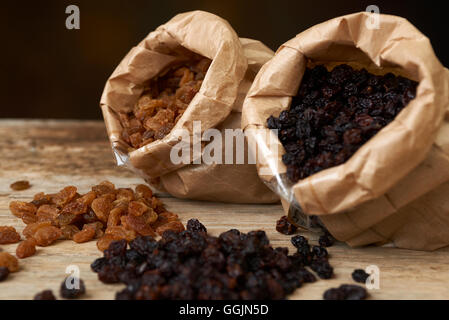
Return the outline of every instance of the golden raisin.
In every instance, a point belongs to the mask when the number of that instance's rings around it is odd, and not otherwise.
[[[131,201],[128,206],[128,213],[135,216],[140,216],[147,211],[148,211],[148,207],[144,204],[141,202],[135,201]]]
[[[82,216],[67,212],[62,212],[57,218],[55,221],[57,225],[61,226],[73,224],[78,222],[82,220]]]
[[[87,193],[79,198],[78,200],[80,203],[84,203],[85,205],[90,206],[97,195],[96,194],[94,191],[91,191]]]
[[[109,214],[112,208],[112,202],[109,198],[101,197],[96,199],[92,202],[92,208],[99,220],[104,221],[102,222],[107,222]]]
[[[70,213],[76,215],[80,215],[86,213],[88,209],[88,205],[83,201],[81,199],[83,198],[80,198],[76,200],[71,202],[64,206],[64,207],[62,210],[63,213]]]
[[[29,182],[30,181],[22,180],[24,181],[19,181],[15,182],[10,185],[10,188],[16,191],[20,191],[25,190],[30,188],[31,186]]]
[[[93,228],[82,228],[84,229],[77,233],[73,236],[73,241],[77,242],[78,243],[82,243],[87,242],[91,240],[95,237],[95,229]]]
[[[35,232],[33,237],[36,241],[37,245],[43,247],[48,246],[52,244],[62,236],[62,232],[60,229],[53,226],[45,226],[40,228]]]
[[[58,216],[59,212],[59,209],[54,205],[50,205],[44,204],[38,208],[36,215],[38,221],[51,221],[55,220]]]
[[[73,186],[67,186],[60,191],[52,197],[52,202],[58,206],[61,207],[73,200],[76,197],[77,193],[77,188]]]
[[[152,229],[156,229],[161,226],[168,223],[169,222],[175,221],[179,221],[179,218],[176,214],[166,211],[159,214],[158,213],[157,220],[153,223],[150,225],[154,228]]]
[[[98,196],[105,194],[111,193],[115,193],[115,185],[108,181],[104,181],[97,185],[92,187],[92,191],[94,191],[97,195]]]
[[[108,227],[117,226],[120,224],[120,219],[124,213],[126,209],[122,207],[118,207],[111,210],[108,218],[107,225]]]
[[[118,237],[111,234],[105,234],[104,236],[97,241],[97,248],[101,251],[103,251],[109,248],[109,246],[113,241],[122,240],[122,239]]]
[[[158,214],[164,212],[165,210],[164,206],[161,200],[155,197],[152,197],[151,203],[152,201],[152,206],[153,210],[157,212]]]
[[[31,238],[22,242],[17,246],[16,251],[16,256],[21,259],[23,259],[32,256],[36,253],[36,240],[32,238]]]
[[[95,232],[95,233],[94,237],[97,239],[103,236],[104,234],[104,230],[103,232],[104,227],[103,223],[99,221],[83,225],[83,230],[86,228],[90,228],[94,230]]]
[[[155,232],[154,231],[151,227],[146,221],[146,217],[142,216],[136,216],[130,214],[121,218],[124,219],[124,220],[127,227],[130,228],[135,231],[141,235],[146,236],[156,236]]]
[[[0,244],[11,244],[19,242],[21,238],[19,232],[18,234],[14,227],[6,226],[0,226]]]
[[[74,235],[79,232],[80,232],[79,228],[77,226],[69,224],[70,225],[65,225],[60,227],[62,235],[60,239],[63,240],[72,240]]]
[[[117,226],[113,227],[110,227],[106,228],[105,233],[107,235],[111,235],[119,239],[124,239],[128,241],[135,239],[137,235],[135,231],[133,230],[126,229],[125,227],[121,226]]]
[[[4,267],[8,268],[10,272],[17,272],[19,269],[19,263],[17,258],[6,252],[0,252],[0,267]]]
[[[22,217],[24,213],[35,214],[37,210],[36,206],[34,204],[20,201],[11,201],[9,205],[10,210],[13,214],[14,215],[19,218],[23,218]]]
[[[44,204],[50,204],[53,196],[45,194],[42,192],[39,193],[35,194],[32,202],[31,203],[38,207]]]
[[[133,201],[135,198],[133,190],[129,188],[118,188],[117,191],[116,199],[118,200]]]
[[[148,186],[141,184],[137,186],[136,185],[135,193],[136,191],[137,198],[142,198],[146,200],[151,202],[152,201],[153,193],[151,189]]]
[[[157,234],[162,235],[166,231],[170,230],[176,232],[181,232],[185,230],[184,225],[179,221],[172,221],[158,227],[156,230]]]
[[[43,221],[41,222],[31,223],[26,226],[23,230],[22,233],[27,239],[33,237],[37,230],[44,227],[50,226],[53,224],[49,221]]]
[[[28,212],[25,212],[22,217],[22,221],[26,224],[34,223],[38,221],[38,216],[37,218],[36,214]]]

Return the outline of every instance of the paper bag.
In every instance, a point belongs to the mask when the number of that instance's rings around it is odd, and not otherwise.
[[[443,121],[449,105],[449,72],[440,63],[434,53],[429,40],[404,18],[388,15],[378,15],[362,12],[333,19],[315,26],[301,33],[280,47],[274,57],[259,72],[244,102],[242,126],[263,151],[258,162],[259,176],[287,201],[300,209],[289,212],[303,212],[309,215],[317,215],[332,234],[339,240],[345,241],[354,246],[393,241],[398,247],[429,250],[449,245],[449,209],[447,201],[439,197],[446,188],[445,183],[449,181],[449,148],[447,135],[449,127]],[[269,115],[278,116],[281,111],[289,108],[291,97],[296,94],[306,67],[310,63],[330,66],[345,63],[357,68],[364,67],[370,72],[381,73],[393,72],[419,82],[416,97],[398,115],[395,120],[385,127],[365,144],[344,164],[324,170],[293,184],[285,177],[286,168],[282,163],[281,157],[285,152],[278,139],[268,147],[274,134],[268,132],[266,122]],[[372,28],[372,18],[379,19],[379,28]]]
[[[229,128],[240,128],[241,109],[244,98],[257,72],[264,63],[272,57],[273,52],[257,40],[240,39],[229,24],[224,20],[210,13],[199,11],[195,11],[178,15],[152,32],[136,47],[131,50],[118,66],[107,82],[100,102],[109,137],[118,164],[127,166],[142,176],[153,185],[178,197],[202,200],[211,200],[228,202],[265,203],[277,202],[279,198],[258,179],[255,165],[246,164],[240,165],[216,165],[181,163],[175,164],[170,157],[171,150],[179,141],[179,137],[174,133],[176,129],[187,129],[191,136],[193,131],[193,121],[201,121],[201,134],[208,129],[229,125]],[[198,54],[212,60],[199,92],[195,96],[171,132],[161,140],[157,140],[138,149],[129,151],[129,146],[121,139],[122,128],[117,112],[131,112],[149,80],[162,74],[172,66],[188,60]]]

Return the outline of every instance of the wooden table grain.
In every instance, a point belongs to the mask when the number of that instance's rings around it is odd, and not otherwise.
[[[55,192],[67,185],[76,185],[81,192],[86,192],[90,186],[103,180],[110,180],[119,187],[135,186],[143,180],[127,169],[116,167],[106,134],[104,124],[98,121],[42,120],[11,120],[5,119],[0,121],[0,225],[10,225],[21,231],[24,227],[23,223],[9,212],[8,205],[11,200],[30,201],[36,192]],[[335,278],[305,285],[289,297],[293,299],[321,299],[325,289],[345,283],[352,283],[351,273],[354,269],[375,265],[380,269],[380,288],[369,292],[371,299],[449,299],[449,248],[428,252],[405,250],[388,247],[351,248],[341,242],[328,249],[335,272]],[[59,287],[66,274],[67,267],[73,265],[78,267],[87,287],[86,299],[113,299],[115,292],[121,289],[123,285],[105,285],[98,281],[96,274],[90,270],[90,263],[101,255],[94,242],[76,244],[70,241],[61,241],[51,247],[39,248],[36,255],[20,261],[20,271],[11,275],[8,280],[0,283],[0,299],[32,299],[36,292],[49,288],[59,295]],[[237,228],[243,231],[261,229],[266,231],[273,245],[293,248],[289,241],[290,237],[277,233],[274,228],[276,220],[283,214],[281,205],[243,205],[181,200],[159,193],[169,210],[178,213],[184,222],[193,217],[199,218],[214,236],[231,228]],[[23,191],[12,191],[8,186],[13,182],[24,179],[30,181],[33,188]],[[1,245],[1,250],[14,254],[16,245]],[[306,233],[313,244],[317,241],[317,234]]]

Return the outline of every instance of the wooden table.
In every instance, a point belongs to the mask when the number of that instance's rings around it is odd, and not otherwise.
[[[8,205],[11,200],[29,201],[36,192],[55,192],[67,185],[76,185],[81,192],[87,192],[91,185],[107,179],[122,188],[142,183],[142,179],[126,169],[116,167],[102,121],[86,121],[0,120],[0,225],[10,225],[21,231],[24,227],[23,223],[9,212]],[[364,268],[369,265],[377,265],[380,270],[380,290],[370,290],[371,299],[449,299],[449,247],[433,252],[412,251],[385,247],[351,248],[340,242],[329,249],[336,276],[330,280],[321,280],[298,289],[290,298],[295,299],[320,299],[325,289],[345,283],[352,283],[351,274],[355,268]],[[70,241],[61,241],[51,247],[39,248],[35,256],[20,261],[20,272],[12,274],[7,281],[0,283],[0,299],[32,299],[35,293],[48,288],[59,294],[58,288],[65,276],[66,266],[73,265],[78,266],[87,288],[87,299],[112,299],[122,285],[105,285],[98,281],[96,274],[90,270],[90,263],[101,255],[94,242],[76,244]],[[243,231],[262,229],[266,231],[274,246],[286,246],[293,250],[288,237],[274,231],[275,222],[283,213],[281,205],[240,205],[179,200],[163,194],[159,194],[169,210],[178,213],[184,222],[193,217],[199,218],[214,236],[231,228],[237,228]],[[27,178],[32,184],[32,188],[24,191],[12,191],[9,187],[10,183]],[[14,254],[16,245],[2,245],[1,249]],[[317,235],[306,234],[315,244]]]

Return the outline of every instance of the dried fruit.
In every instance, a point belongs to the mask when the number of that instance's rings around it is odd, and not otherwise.
[[[14,227],[6,226],[0,226],[0,244],[11,244],[19,242],[21,238],[19,232],[18,234]]]
[[[0,267],[0,282],[1,282],[7,279],[10,273],[9,269],[7,268],[9,267],[1,266]]]
[[[65,225],[60,227],[62,235],[60,239],[63,240],[73,240],[74,235],[80,231],[78,227],[74,225],[72,225],[68,224],[70,225]]]
[[[152,191],[148,186],[140,184],[141,185],[137,185],[135,191],[136,189],[136,195],[137,199],[144,199],[151,202],[153,196],[153,192]]]
[[[43,291],[38,293],[34,296],[34,300],[57,300],[52,291],[50,290],[45,290]]]
[[[99,220],[104,222],[107,223],[109,214],[112,209],[112,200],[104,197],[101,197],[96,199],[92,202],[92,208],[96,215]]]
[[[103,257],[94,261],[91,266],[92,270],[97,273],[99,280],[105,283],[123,283],[127,285],[125,289],[116,294],[116,299],[188,299],[282,299],[306,282],[312,282],[317,279],[298,261],[297,256],[289,256],[286,248],[272,248],[264,231],[255,231],[245,234],[235,230],[228,231],[217,237],[209,236],[205,227],[198,220],[194,219],[187,222],[187,230],[177,232],[170,230],[163,233],[162,238],[158,241],[151,237],[139,236],[129,243],[129,249],[125,240],[111,242]]]
[[[12,189],[16,191],[20,191],[25,190],[30,188],[31,186],[29,182],[30,181],[23,180],[22,181],[18,181],[11,184],[10,187]]]
[[[38,216],[37,218],[36,214],[29,212],[24,212],[22,216],[22,220],[25,224],[29,224],[38,222]]]
[[[86,228],[82,228],[84,229],[77,233],[73,235],[73,241],[77,242],[78,243],[82,243],[87,242],[93,239],[94,239],[96,231],[95,228],[92,228],[88,227]]]
[[[335,241],[335,239],[330,234],[326,232],[324,235],[320,236],[319,241],[320,246],[325,247],[329,247],[333,245]]]
[[[51,198],[52,199],[52,203],[56,205],[61,208],[66,204],[73,200],[77,194],[77,188],[73,186],[67,186],[60,191]]]
[[[22,232],[24,236],[28,239],[29,238],[34,237],[34,235],[37,231],[39,229],[45,227],[50,226],[53,224],[49,221],[42,221],[44,222],[40,222],[32,223],[27,225]]]
[[[291,223],[290,222],[287,217],[288,216],[284,216],[276,222],[276,230],[281,233],[286,235],[290,235],[295,233],[297,229],[297,227]]]
[[[313,174],[345,162],[366,142],[394,119],[399,112],[415,97],[417,82],[389,73],[383,76],[379,76],[369,73],[365,69],[355,70],[348,65],[342,64],[329,71],[322,65],[306,69],[296,96],[292,100],[289,110],[282,111],[277,118],[272,116],[267,119],[268,128],[277,130],[278,137],[286,152],[281,159],[287,167],[287,177],[293,182],[304,179]]]
[[[104,181],[92,187],[92,190],[84,195],[77,193],[77,187],[69,186],[54,194],[37,193],[31,203],[12,201],[10,205],[12,213],[21,218],[26,225],[22,233],[27,239],[34,238],[38,246],[47,246],[59,239],[64,240],[70,239],[80,243],[89,241],[93,239],[99,239],[97,245],[100,250],[106,249],[111,241],[123,239],[131,242],[138,234],[155,237],[156,235],[155,229],[180,231],[184,228],[177,215],[166,211],[161,201],[154,196],[150,188],[144,185],[138,185],[134,191],[129,188],[123,188],[115,189],[115,185],[108,181]],[[12,241],[10,235],[14,233],[5,229],[3,236],[4,241]],[[16,234],[17,239],[14,241],[19,241],[20,235]],[[0,231],[0,243],[3,235]]]
[[[333,275],[333,269],[326,257],[322,257],[320,258],[316,258],[311,261],[310,266],[312,270],[316,272],[318,276],[322,279],[330,279]]]
[[[60,296],[66,299],[76,299],[80,297],[85,294],[86,291],[84,283],[82,279],[73,277],[67,277],[62,283],[60,289]]]
[[[51,221],[56,220],[59,214],[59,209],[55,206],[57,205],[52,205],[44,204],[38,208],[36,215],[38,221]]]
[[[207,230],[205,226],[197,219],[190,219],[187,224],[187,230],[194,232],[202,232],[207,233]]]
[[[23,259],[32,256],[36,253],[36,241],[33,237],[22,242],[17,246],[16,251],[16,255],[19,259]]]
[[[156,233],[162,236],[166,231],[181,232],[185,229],[183,224],[179,221],[171,221],[167,223],[160,226],[156,229]]]
[[[369,274],[364,271],[366,270],[361,269],[357,269],[353,271],[352,276],[353,280],[360,283],[366,283],[366,281],[369,277],[370,276]]]
[[[6,252],[0,252],[0,267],[4,267],[8,268],[10,273],[17,272],[19,269],[19,263],[17,259],[17,258]]]
[[[44,226],[38,229],[37,229],[33,236],[33,237],[36,241],[36,244],[43,247],[48,246],[52,244],[56,241],[61,238],[62,235],[62,231],[58,228],[53,226]]]
[[[324,292],[323,297],[326,300],[362,300],[366,299],[367,295],[366,289],[360,286],[356,285],[350,285],[346,284],[341,286],[338,288],[333,288],[329,289]]]
[[[202,82],[211,60],[197,56],[184,65],[168,71],[165,75],[156,78],[151,80],[136,104],[132,113],[119,113],[119,119],[123,129],[122,134],[122,139],[133,148],[139,148],[147,144],[163,138],[168,134],[183,114],[187,107],[201,87]]]
[[[11,201],[9,205],[10,210],[16,217],[21,218],[26,213],[32,214],[34,215],[36,213],[37,209],[35,205],[31,203],[29,203],[18,201]]]

